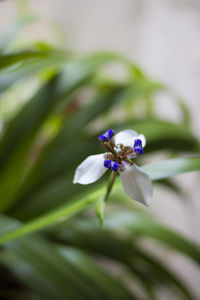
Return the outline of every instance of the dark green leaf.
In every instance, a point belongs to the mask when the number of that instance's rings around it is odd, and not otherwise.
[[[37,231],[57,222],[63,218],[68,218],[76,214],[98,200],[99,198],[103,196],[105,191],[104,187],[100,187],[92,192],[91,191],[87,194],[78,196],[77,198],[71,201],[64,206],[39,218],[35,219],[34,220],[15,230],[9,232],[5,234],[0,237],[0,245],[8,241],[24,235],[29,233]],[[189,157],[191,158],[178,159],[170,160],[154,164],[149,165],[143,168],[149,175],[152,180],[155,180],[168,177],[180,173],[192,171],[200,169],[200,157]],[[194,247],[194,254],[193,258],[200,261],[200,253],[198,249]],[[121,183],[120,184],[119,179],[115,184],[115,188],[119,188]],[[154,228],[153,226],[148,228],[153,232]],[[158,229],[157,235],[159,238],[160,233]],[[175,170],[174,166],[180,166]],[[130,220],[132,220],[132,215],[130,215]],[[167,237],[168,235],[167,231],[166,233]],[[176,238],[174,237],[174,243]],[[138,220],[140,221],[140,217]],[[184,249],[184,242],[183,247]],[[187,244],[186,249],[187,251]],[[123,221],[123,215],[122,218]]]

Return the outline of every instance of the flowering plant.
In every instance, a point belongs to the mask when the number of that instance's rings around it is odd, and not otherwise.
[[[115,135],[114,130],[110,129],[103,134],[99,136],[99,140],[104,148],[108,151],[106,153],[88,156],[76,169],[73,182],[81,184],[89,184],[98,180],[106,171],[108,169],[112,170],[112,175],[111,184],[109,187],[109,192],[118,172],[120,174],[124,190],[129,197],[147,206],[150,204],[153,194],[153,190],[151,181],[147,173],[146,173],[140,168],[134,164],[133,159],[144,153],[143,148],[147,142],[143,134],[138,135],[135,131],[129,129],[121,131]]]

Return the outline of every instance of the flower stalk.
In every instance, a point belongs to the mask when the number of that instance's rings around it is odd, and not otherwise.
[[[112,171],[111,174],[110,179],[108,183],[107,190],[104,198],[104,202],[106,202],[108,199],[110,193],[114,184],[117,174],[116,172]]]

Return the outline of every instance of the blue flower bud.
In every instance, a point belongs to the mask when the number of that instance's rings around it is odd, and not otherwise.
[[[105,134],[109,137],[110,140],[115,134],[114,130],[113,129],[109,129]]]
[[[120,165],[118,163],[111,160],[104,160],[104,167],[114,171],[117,172],[118,172],[118,171],[120,167]]]
[[[109,160],[104,160],[104,167],[110,169],[111,167],[111,162],[113,161]]]
[[[140,139],[136,139],[134,142],[134,146],[133,149],[137,156],[138,155],[143,155],[144,153],[142,146],[142,141]]]
[[[103,143],[103,142],[107,142],[107,137],[103,134],[98,137],[99,141]]]
[[[142,148],[142,141],[140,139],[136,139],[134,142],[134,148],[138,146]]]
[[[134,150],[137,155],[143,155],[144,153],[144,152],[142,148],[143,147],[136,146],[138,147],[134,147]]]
[[[110,129],[103,134],[98,137],[99,141],[102,142],[109,142],[115,134],[114,130]]]
[[[115,172],[119,172],[118,171],[120,167],[120,165],[116,162],[111,161],[110,168],[112,170]]]

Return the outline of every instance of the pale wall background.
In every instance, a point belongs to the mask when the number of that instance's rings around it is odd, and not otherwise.
[[[200,31],[200,0],[93,0],[30,0],[33,11],[44,19],[57,21],[63,26],[66,32],[66,47],[81,53],[86,53],[95,50],[113,50],[129,56],[154,78],[165,83],[183,97],[190,108],[193,118],[192,126],[196,135],[200,137]],[[172,194],[159,189],[155,191],[154,201],[150,209],[163,222],[176,229],[200,243],[199,229],[200,225],[200,201],[199,197],[200,191],[199,174],[185,174],[176,177],[184,189],[189,201],[185,204]],[[189,283],[194,290],[200,300],[200,273],[190,261],[165,252],[165,258]],[[0,1],[0,33],[15,19],[17,12],[14,1]],[[59,43],[59,38],[53,35],[46,24],[42,22],[25,32],[26,37],[39,37]],[[179,117],[170,100],[163,96],[158,105],[158,111],[163,117],[175,120]],[[167,295],[163,296],[159,299],[169,299]]]

